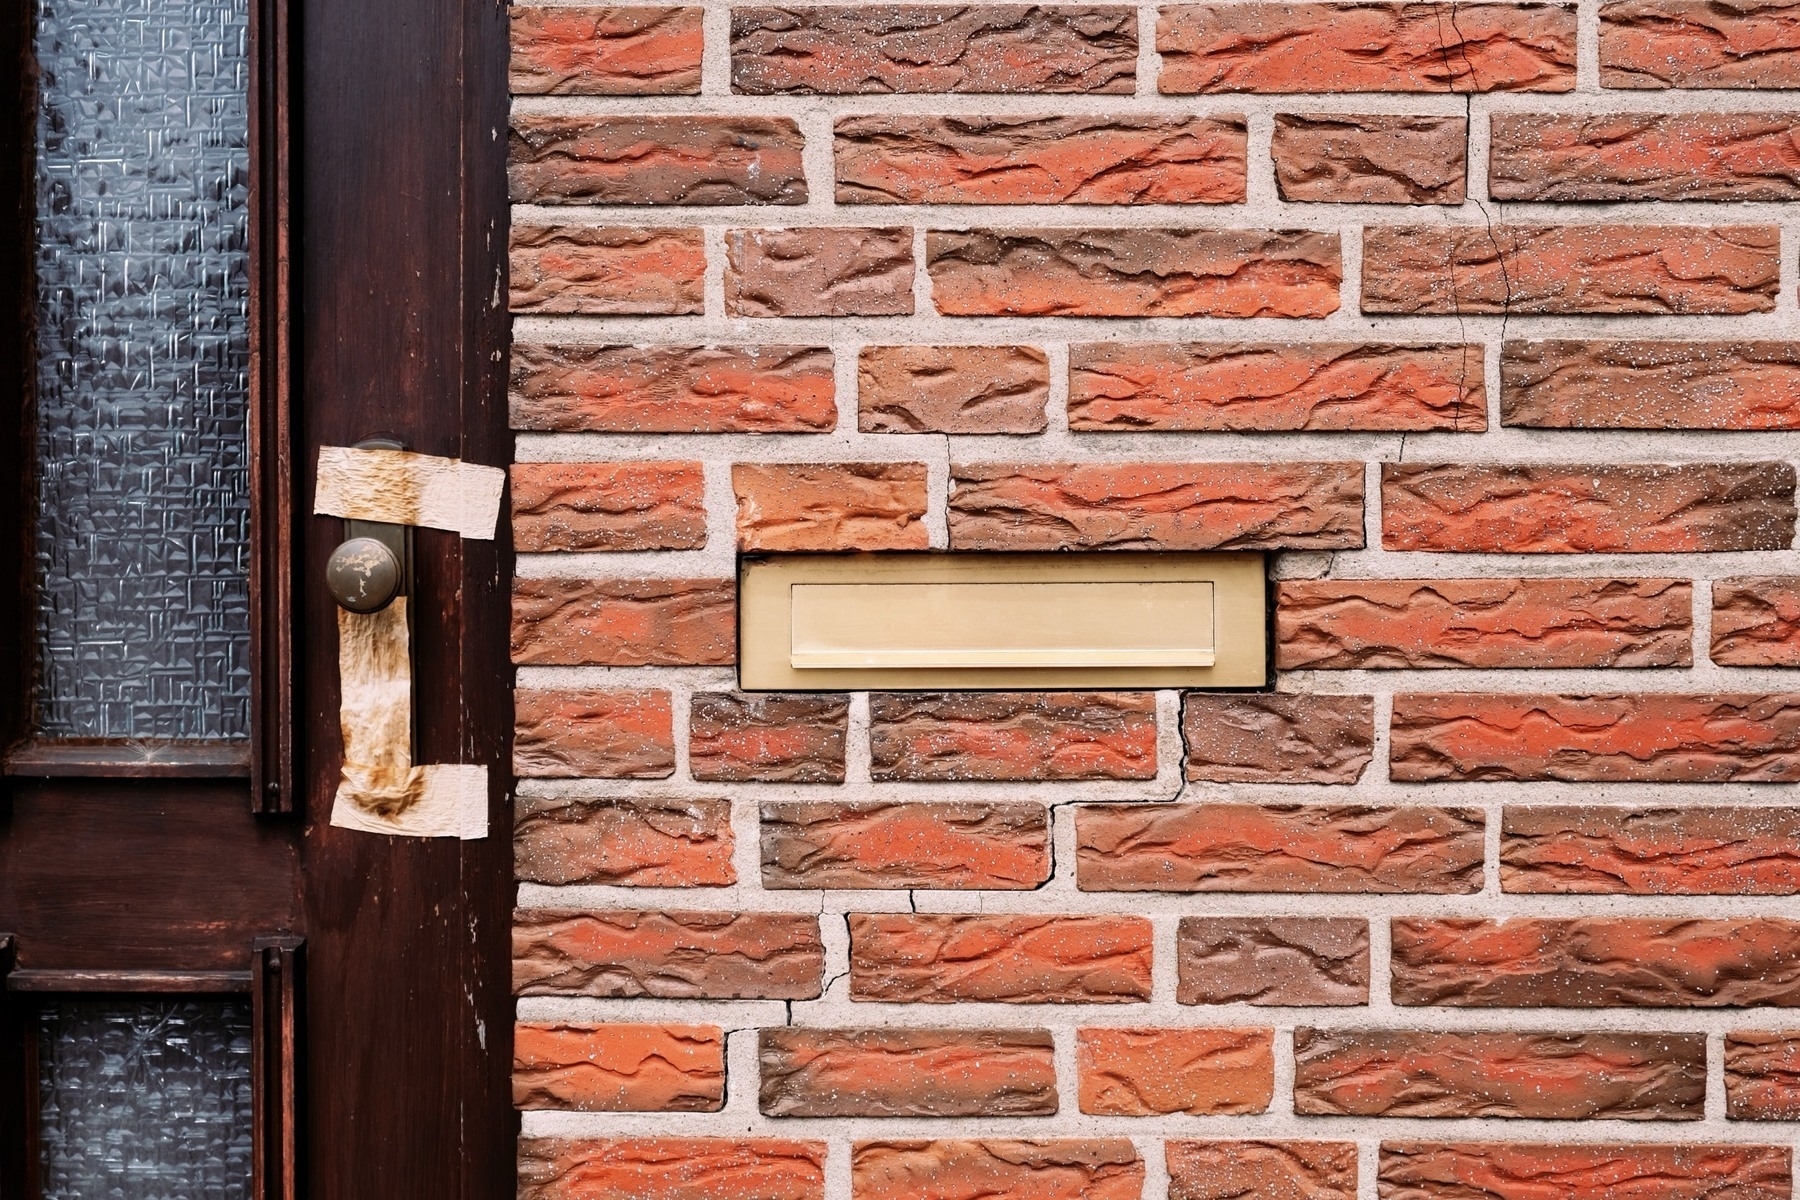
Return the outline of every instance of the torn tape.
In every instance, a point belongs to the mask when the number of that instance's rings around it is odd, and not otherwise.
[[[396,450],[320,446],[314,514],[449,530],[471,539],[490,540],[495,536],[505,472],[499,468],[465,463],[460,460]]]

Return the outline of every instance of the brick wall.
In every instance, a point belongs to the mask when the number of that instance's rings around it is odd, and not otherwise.
[[[1800,675],[1800,555],[1794,551],[1800,331],[1800,3],[1759,0],[1286,4],[515,8],[511,276],[516,581],[519,1187],[529,1200],[1551,1200],[1782,1200],[1791,1196],[1800,1095]],[[1080,693],[748,695],[734,691],[734,562],[739,549],[1272,550],[1278,679],[1272,694]]]

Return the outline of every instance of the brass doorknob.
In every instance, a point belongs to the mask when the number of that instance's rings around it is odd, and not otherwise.
[[[342,608],[357,613],[372,613],[385,608],[400,592],[402,573],[401,563],[392,549],[381,540],[371,537],[356,537],[345,541],[332,552],[326,567],[326,583],[331,595]]]

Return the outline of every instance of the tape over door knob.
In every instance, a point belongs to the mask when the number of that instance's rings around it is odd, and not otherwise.
[[[391,603],[400,592],[402,573],[401,563],[393,550],[383,541],[370,537],[356,537],[343,542],[332,552],[326,567],[326,585],[335,601],[346,610],[357,613],[371,613],[381,610]]]

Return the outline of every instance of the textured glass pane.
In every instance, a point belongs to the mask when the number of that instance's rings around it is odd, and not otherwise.
[[[94,738],[236,738],[248,731],[247,234],[247,0],[40,0],[35,49],[42,79],[37,136],[38,646],[37,726],[46,736]]]
[[[40,1159],[43,1200],[233,1200],[250,1195],[251,1135],[251,1029],[248,1005],[232,1001],[171,999],[148,1001],[61,1001],[42,1010],[40,1033]]]

